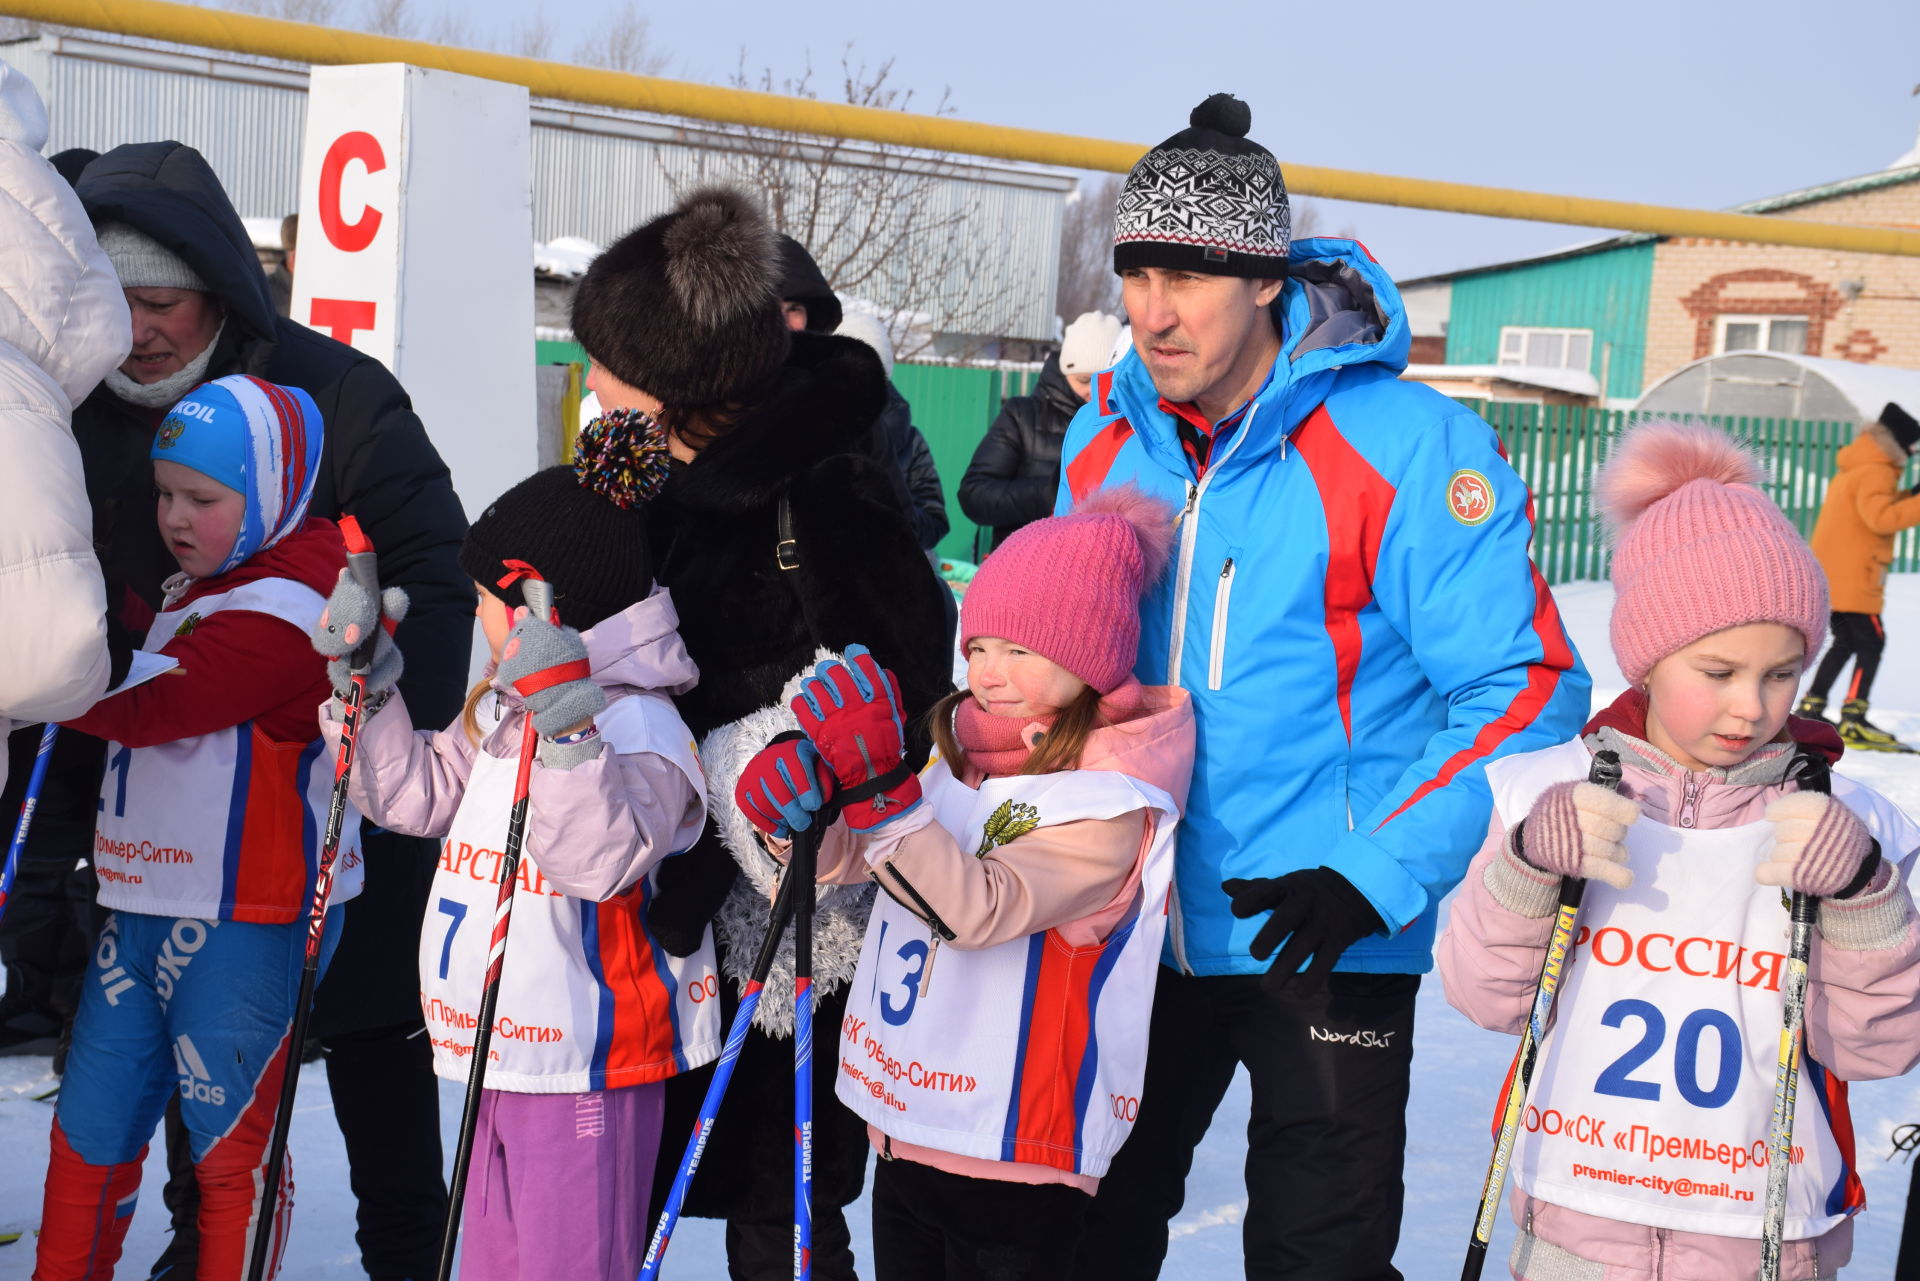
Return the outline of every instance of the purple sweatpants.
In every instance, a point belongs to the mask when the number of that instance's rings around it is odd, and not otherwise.
[[[459,1276],[462,1281],[570,1281],[637,1276],[651,1231],[644,1221],[661,1134],[664,1085],[658,1083],[589,1093],[544,1095],[483,1090],[464,1206]]]

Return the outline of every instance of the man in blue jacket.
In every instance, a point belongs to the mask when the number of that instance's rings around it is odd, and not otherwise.
[[[1460,878],[1488,828],[1487,761],[1561,741],[1578,731],[1590,684],[1530,555],[1530,497],[1483,420],[1428,387],[1400,381],[1410,335],[1395,286],[1362,246],[1344,239],[1290,242],[1287,197],[1275,158],[1248,139],[1248,107],[1220,93],[1131,171],[1117,209],[1114,259],[1133,329],[1134,352],[1103,374],[1066,436],[1058,511],[1101,485],[1136,484],[1178,507],[1174,565],[1144,601],[1139,678],[1190,690],[1200,726],[1196,770],[1178,847],[1171,927],[1155,999],[1148,1070],[1135,1130],[1100,1187],[1077,1272],[1088,1281],[1157,1276],[1191,1159],[1239,1063],[1252,1080],[1244,1246],[1248,1278],[1395,1279],[1415,993],[1430,961],[1436,906]]]

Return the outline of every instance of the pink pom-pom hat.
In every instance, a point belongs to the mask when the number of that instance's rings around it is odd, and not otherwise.
[[[968,587],[961,608],[960,652],[973,637],[995,637],[1025,647],[1068,670],[1104,695],[1125,683],[1135,662],[1140,634],[1139,599],[1165,569],[1171,549],[1176,512],[1172,505],[1128,484],[1095,491],[1066,515],[1037,520],[1012,534],[986,559]]]
[[[1826,577],[1800,534],[1759,487],[1764,475],[1758,462],[1726,433],[1713,427],[1652,420],[1631,429],[1595,477],[1596,499],[1614,544],[1612,576],[1617,592],[1609,630],[1619,666],[1629,682],[1638,687],[1661,659],[1712,633],[1755,622],[1778,622],[1802,633],[1809,662],[1825,642],[1829,608]]]

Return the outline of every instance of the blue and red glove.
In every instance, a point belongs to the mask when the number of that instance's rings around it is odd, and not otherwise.
[[[902,702],[896,678],[877,664],[864,646],[848,645],[843,659],[820,662],[791,705],[800,725],[838,783],[841,814],[854,832],[869,833],[906,814],[923,800],[919,778],[905,760],[905,735]]]
[[[779,735],[750,759],[735,785],[735,804],[757,829],[773,838],[786,839],[810,826],[814,816],[831,800],[835,785],[813,744],[799,731]]]

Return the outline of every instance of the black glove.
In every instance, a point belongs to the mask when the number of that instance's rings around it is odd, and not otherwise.
[[[687,957],[699,950],[706,928],[728,896],[740,869],[728,852],[709,817],[706,830],[694,846],[683,853],[663,860],[656,869],[654,891],[646,904],[646,924],[653,937],[672,956]]]
[[[1248,951],[1257,959],[1265,960],[1285,941],[1262,983],[1275,992],[1286,988],[1299,973],[1301,993],[1319,990],[1346,949],[1367,936],[1385,932],[1385,924],[1368,900],[1341,874],[1324,866],[1296,871],[1277,878],[1237,879],[1222,882],[1222,888],[1232,899],[1231,910],[1236,917],[1248,918],[1270,910],[1272,918],[1261,927]],[[1300,974],[1310,955],[1312,963]]]

